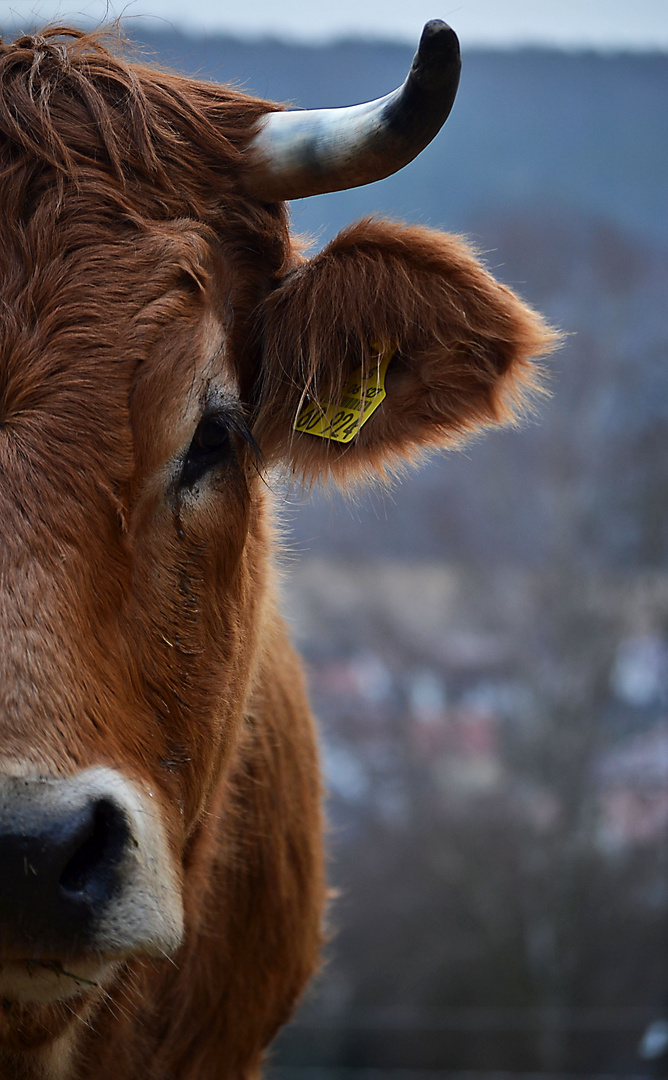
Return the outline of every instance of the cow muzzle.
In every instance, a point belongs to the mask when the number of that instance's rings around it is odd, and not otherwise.
[[[170,854],[157,798],[113,769],[92,768],[67,779],[0,775],[0,997],[18,1000],[53,1000],[79,993],[128,956],[163,956],[177,949],[183,935],[183,907],[179,876],[174,857]]]

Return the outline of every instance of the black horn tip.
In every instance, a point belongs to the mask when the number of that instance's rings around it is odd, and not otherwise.
[[[461,61],[458,37],[452,28],[442,20],[435,19],[428,22],[424,27],[416,55],[413,62],[413,71],[418,78],[443,77],[445,73],[459,72]]]

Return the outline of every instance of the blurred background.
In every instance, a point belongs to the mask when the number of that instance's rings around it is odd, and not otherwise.
[[[294,228],[313,236],[316,248],[355,217],[374,212],[468,234],[492,269],[570,335],[551,365],[551,397],[523,430],[490,435],[464,452],[434,460],[390,492],[369,494],[355,502],[280,492],[288,544],[284,590],[295,636],[307,661],[313,702],[321,723],[329,798],[331,878],[336,890],[326,964],[293,1024],[277,1041],[270,1074],[278,1080],[363,1080],[368,1077],[668,1076],[668,3],[664,0],[462,0],[456,5],[341,0],[319,8],[304,2],[139,0],[126,4],[0,3],[4,31],[53,19],[85,25],[121,16],[125,32],[171,68],[237,84],[270,98],[309,107],[348,105],[384,94],[404,80],[424,20],[444,16],[461,35],[464,73],[453,114],[436,142],[402,173],[374,186],[293,204]]]

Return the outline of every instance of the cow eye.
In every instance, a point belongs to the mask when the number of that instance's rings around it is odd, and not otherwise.
[[[181,485],[190,487],[200,479],[211,469],[229,460],[234,452],[230,431],[230,425],[227,417],[217,414],[210,414],[200,420],[187,453],[180,478]]]
[[[190,449],[202,454],[226,452],[231,449],[229,425],[223,417],[212,415],[202,419],[197,428]]]

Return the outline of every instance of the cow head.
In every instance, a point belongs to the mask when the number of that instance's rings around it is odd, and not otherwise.
[[[348,228],[321,252],[307,260],[290,238],[283,199],[370,181],[402,165],[434,135],[451,106],[459,67],[454,36],[434,25],[402,91],[356,112],[293,115],[238,92],[138,67],[112,55],[97,38],[59,29],[0,46],[0,1044],[16,1049],[56,1042],[75,1017],[85,1018],[124,964],[174,954],[200,931],[214,875],[240,857],[234,840],[252,812],[238,800],[238,776],[252,776],[253,746],[267,736],[257,717],[305,710],[298,676],[277,614],[272,574],[271,475],[275,468],[347,487],[512,416],[537,381],[531,359],[549,350],[555,338],[539,317],[490,276],[464,241],[435,232],[368,220]],[[354,373],[365,387],[376,381],[382,360],[386,398],[345,443],[299,426],[303,409],[336,409]],[[291,789],[317,787],[305,719],[272,736],[298,780]],[[280,698],[288,671],[292,705]]]

